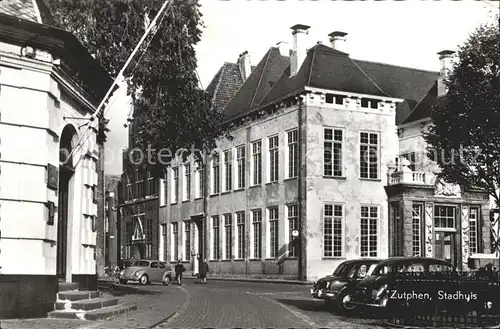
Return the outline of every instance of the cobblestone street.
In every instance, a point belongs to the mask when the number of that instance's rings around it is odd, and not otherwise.
[[[46,329],[77,329],[136,328],[236,328],[358,328],[383,328],[379,320],[352,318],[336,315],[325,309],[322,302],[308,297],[309,286],[287,284],[229,281],[209,281],[206,285],[196,284],[194,280],[188,278],[182,286],[172,285],[165,287],[160,285],[124,287],[114,290],[113,295],[118,296],[122,305],[136,304],[139,310],[107,320],[94,322],[90,321],[41,319],[21,320],[2,320],[1,329],[25,329],[29,328]]]

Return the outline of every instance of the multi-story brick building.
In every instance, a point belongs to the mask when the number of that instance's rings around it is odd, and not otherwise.
[[[122,193],[118,207],[120,212],[120,254],[122,259],[127,259],[131,258],[154,259],[158,259],[158,230],[159,226],[158,217],[158,180],[134,161],[132,149],[133,150],[135,146],[135,138],[136,126],[132,120],[129,125],[129,148],[123,151],[123,173],[121,179],[121,191]]]
[[[307,50],[308,26],[292,26],[293,46],[290,50],[284,42],[272,47],[252,70],[247,53],[243,53],[236,64],[225,63],[208,88],[217,106],[222,109],[228,122],[234,124],[230,138],[219,139],[217,150],[200,162],[173,162],[161,184],[160,207],[161,236],[160,249],[163,258],[172,261],[179,259],[194,265],[193,254],[208,258],[213,275],[222,275],[312,280],[330,273],[341,261],[354,258],[423,255],[447,259],[464,269],[469,257],[490,257],[487,195],[479,191],[462,191],[457,195],[449,195],[453,187],[429,177],[435,177],[436,165],[431,162],[420,168],[408,161],[414,152],[426,153],[421,129],[429,123],[430,108],[438,100],[438,90],[443,93],[443,75],[447,69],[449,52],[441,53],[443,72],[433,72],[353,59],[345,52],[346,32],[330,33],[331,45],[318,44]],[[298,232],[299,246],[290,243]]]
[[[161,221],[165,225],[167,257],[171,260],[179,258],[189,260],[188,252],[200,253],[210,260],[214,274],[312,279],[331,272],[339,262],[347,258],[388,256],[388,213],[384,183],[388,166],[398,153],[396,122],[410,112],[410,106],[422,98],[435,78],[433,73],[353,60],[342,48],[346,33],[336,32],[331,34],[332,47],[319,44],[306,51],[308,26],[297,25],[292,28],[294,43],[292,51],[283,42],[271,48],[249,75],[224,109],[225,117],[235,124],[231,140],[223,139],[217,144],[221,154],[208,157],[204,164],[174,164],[168,171],[165,193],[160,200],[165,207]],[[297,248],[290,245],[293,229],[300,233],[300,244]],[[214,84],[220,87],[232,79],[221,77],[225,69],[221,69]],[[239,67],[249,67],[243,55]],[[200,180],[205,183],[203,188],[198,186]],[[416,81],[402,83],[413,77]]]
[[[0,2],[0,133],[1,139],[0,184],[0,317],[42,316],[53,310],[59,281],[78,282],[81,289],[97,289],[95,253],[96,245],[96,214],[97,164],[98,158],[96,128],[86,127],[112,82],[111,78],[71,33],[50,26],[50,16],[42,1],[5,0]]]

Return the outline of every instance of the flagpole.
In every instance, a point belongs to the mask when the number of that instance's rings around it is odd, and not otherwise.
[[[91,117],[89,123],[78,141],[73,149],[68,156],[68,160],[70,159],[77,149],[78,145],[82,142],[84,137],[86,133],[90,128],[92,122],[99,114],[107,100],[113,91],[114,87],[117,85],[118,81],[123,75],[123,74],[128,67],[133,58],[149,34],[153,29],[156,25],[159,18],[169,3],[169,0],[166,0],[158,12],[154,19],[148,27],[133,51],[116,77],[94,113]]]

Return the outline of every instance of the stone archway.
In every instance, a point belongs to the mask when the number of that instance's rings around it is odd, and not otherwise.
[[[73,198],[73,188],[72,179],[74,175],[74,164],[73,157],[69,158],[69,155],[75,147],[77,142],[77,134],[75,128],[71,125],[67,125],[63,130],[60,140],[59,155],[59,159],[60,163],[59,168],[58,208],[57,239],[56,273],[59,280],[66,280],[68,275],[67,271],[68,265],[68,245],[71,235],[69,232],[69,216],[71,209],[71,205]]]

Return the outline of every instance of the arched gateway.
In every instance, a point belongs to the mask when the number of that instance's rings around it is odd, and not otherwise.
[[[77,134],[75,128],[71,125],[66,125],[62,132],[60,140],[59,157],[60,164],[59,169],[58,210],[57,239],[57,253],[56,262],[57,276],[59,280],[66,280],[68,259],[68,241],[72,235],[68,233],[69,229],[68,220],[71,212],[74,188],[73,183],[73,177],[75,172],[73,156],[68,157],[76,146],[77,140]]]

